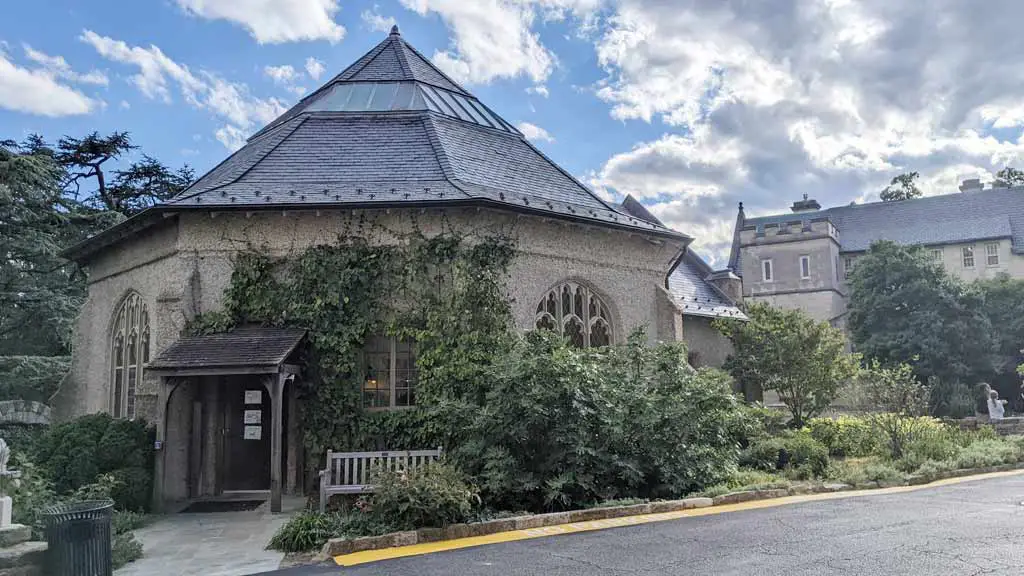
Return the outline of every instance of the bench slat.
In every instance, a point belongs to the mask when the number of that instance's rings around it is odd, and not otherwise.
[[[433,450],[411,450],[339,453],[328,450],[325,469],[321,473],[321,494],[320,509],[325,510],[328,497],[335,494],[347,494],[370,493],[376,489],[370,483],[372,469],[379,467],[386,471],[413,470],[441,458],[444,450],[440,447]]]

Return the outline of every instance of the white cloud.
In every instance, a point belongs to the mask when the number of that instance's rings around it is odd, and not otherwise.
[[[434,63],[457,80],[474,83],[487,83],[499,78],[526,77],[539,84],[546,80],[558,62],[555,55],[542,45],[538,34],[532,28],[538,16],[547,21],[561,19],[570,14],[585,19],[599,4],[599,0],[496,0],[476,1],[454,0],[400,0],[403,6],[423,16],[433,12],[439,14],[453,34],[451,49],[437,51],[433,56]]]
[[[310,78],[315,81],[319,80],[321,76],[325,71],[325,66],[323,62],[313,57],[308,57],[305,62],[305,69]]]
[[[265,75],[273,80],[275,84],[284,85],[289,85],[301,78],[301,74],[296,71],[295,68],[289,65],[283,65],[281,66],[265,66],[263,71]]]
[[[368,28],[374,31],[388,32],[398,23],[394,17],[384,17],[379,12],[379,6],[374,5],[373,10],[364,10],[361,14],[361,18]]]
[[[537,86],[528,87],[525,91],[529,94],[535,94],[545,98],[549,97],[549,91],[547,87],[543,85],[535,85]]]
[[[239,147],[245,136],[283,113],[286,109],[282,102],[275,98],[261,99],[252,95],[245,84],[232,82],[203,69],[193,73],[188,67],[169,58],[156,46],[152,45],[148,48],[130,46],[122,41],[99,35],[86,29],[79,39],[95,48],[103,58],[138,68],[138,72],[129,79],[145,96],[168,103],[172,102],[171,89],[176,88],[185,102],[194,108],[207,111],[228,124],[217,131],[217,138],[231,149]]]
[[[125,100],[121,100],[119,104],[120,108],[126,110],[130,109],[131,108],[131,104],[127,101]]]
[[[1008,164],[1024,167],[1024,71],[1015,63],[1024,46],[1014,24],[1024,13],[1024,6],[1010,0],[996,0],[982,4],[940,0],[923,12],[907,4],[882,0],[694,0],[680,4],[653,0],[620,0],[592,32],[598,61],[607,74],[592,90],[609,104],[613,119],[663,124],[666,134],[613,156],[589,178],[592,184],[608,193],[638,195],[659,215],[712,251],[726,250],[737,202],[743,201],[749,215],[782,212],[805,192],[827,206],[873,199],[893,175],[913,169],[922,173],[921,187],[929,194],[955,192],[958,179],[972,175],[986,176]]]
[[[333,43],[341,41],[345,34],[345,28],[333,20],[340,7],[338,0],[176,0],[177,4],[188,13],[211,20],[223,19],[242,26],[260,43],[277,43],[313,40],[327,40]]]
[[[51,56],[32,48],[27,43],[24,47],[26,57],[40,65],[53,76],[74,83],[80,83],[107,86],[110,82],[105,73],[96,69],[84,74],[75,72],[62,56]]]
[[[554,142],[555,140],[545,129],[528,122],[521,122],[517,125],[517,129],[529,140],[538,142],[542,141],[547,142]]]
[[[19,66],[8,60],[4,53],[0,51],[0,107],[19,112],[55,117],[86,114],[102,107],[104,103],[89,97],[72,87],[58,82],[58,76],[53,70],[46,67],[32,70]]]

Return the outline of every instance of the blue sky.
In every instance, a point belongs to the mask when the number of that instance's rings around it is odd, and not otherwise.
[[[607,198],[633,193],[669,224],[695,237],[704,254],[719,260],[726,249],[738,200],[754,215],[780,211],[805,193],[827,205],[869,200],[897,173],[917,169],[927,193],[954,193],[958,179],[990,176],[1005,164],[1024,167],[1021,128],[1024,124],[1024,42],[1013,26],[1024,9],[1011,0],[994,0],[982,4],[937,0],[926,11],[885,0],[527,0],[402,0],[367,2],[340,0],[193,0],[113,1],[38,0],[7,5],[0,26],[0,138],[20,138],[35,131],[54,141],[61,136],[127,130],[142,150],[172,166],[189,163],[201,172],[218,162],[252,132],[381,41],[394,21],[408,41],[529,136],[543,151]]]

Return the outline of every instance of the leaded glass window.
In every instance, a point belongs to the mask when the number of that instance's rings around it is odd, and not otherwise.
[[[115,417],[134,418],[136,414],[136,397],[138,385],[142,381],[144,366],[150,359],[150,322],[147,308],[138,293],[131,293],[122,303],[115,317],[111,338],[111,412]]]
[[[572,283],[563,283],[547,293],[538,305],[536,312],[535,328],[555,331],[562,335],[573,345],[581,348],[607,346],[613,342],[613,335],[609,309],[599,296],[583,285]]]

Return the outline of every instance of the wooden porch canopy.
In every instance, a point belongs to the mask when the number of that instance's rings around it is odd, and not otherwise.
[[[283,417],[282,410],[285,384],[300,373],[299,366],[288,362],[307,336],[306,329],[246,326],[222,333],[185,337],[168,347],[145,367],[148,372],[161,377],[160,396],[161,422],[157,429],[158,440],[162,443],[166,438],[166,415],[168,400],[174,387],[180,382],[191,377],[245,375],[252,375],[260,378],[268,391],[271,403],[271,479],[271,512],[280,512],[282,487],[281,458],[283,447]],[[162,452],[157,459],[157,481],[162,492],[164,461]]]
[[[163,376],[180,376],[256,374],[269,374],[294,371],[294,367],[285,363],[307,335],[306,329],[250,326],[237,328],[227,332],[181,338],[165,350],[145,367],[148,372]]]

